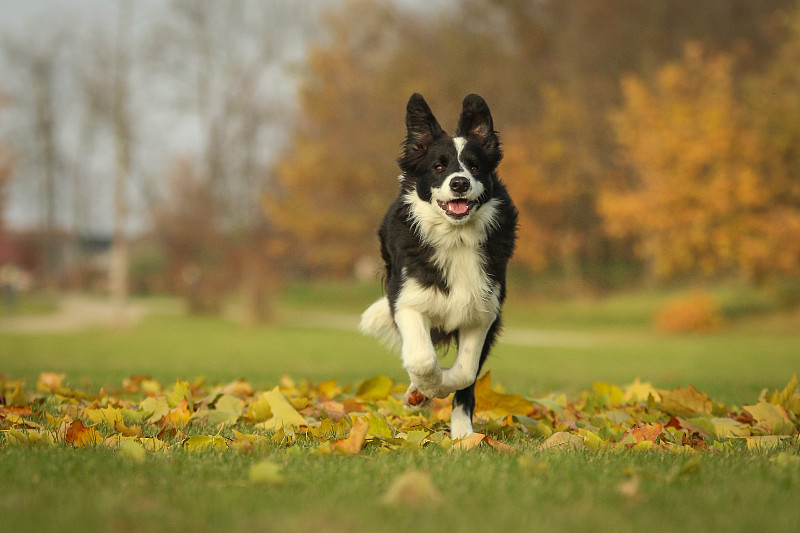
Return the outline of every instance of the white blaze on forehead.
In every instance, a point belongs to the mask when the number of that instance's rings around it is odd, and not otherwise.
[[[453,137],[453,142],[457,151],[457,158],[461,166],[463,171],[467,171],[467,170],[461,159],[461,155],[464,148],[467,142],[466,138],[462,137]]]

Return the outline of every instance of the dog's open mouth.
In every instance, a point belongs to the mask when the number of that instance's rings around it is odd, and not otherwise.
[[[470,214],[472,210],[479,202],[473,201],[471,202],[465,199],[455,199],[447,202],[441,201],[437,201],[440,208],[445,211],[446,214],[452,218],[457,219],[464,218]]]

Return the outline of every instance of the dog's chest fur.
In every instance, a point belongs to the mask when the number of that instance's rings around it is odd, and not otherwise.
[[[454,226],[449,224],[427,203],[408,196],[407,200],[414,231],[431,253],[425,264],[403,267],[403,279],[396,303],[398,307],[412,307],[430,319],[430,326],[448,332],[480,323],[492,322],[499,313],[500,303],[500,285],[488,276],[485,242],[494,223],[496,206],[494,201],[487,202],[476,214],[476,219],[464,226]],[[421,268],[432,269],[436,271],[434,276],[415,276],[414,272]],[[437,283],[424,282],[437,277]]]

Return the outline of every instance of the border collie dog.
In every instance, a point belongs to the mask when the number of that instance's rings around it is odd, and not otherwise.
[[[503,155],[489,108],[481,96],[471,94],[465,98],[455,134],[452,138],[442,129],[422,96],[414,93],[408,102],[406,115],[407,135],[398,162],[401,170],[399,195],[387,212],[378,233],[385,267],[385,296],[370,306],[362,315],[360,327],[363,333],[400,343],[402,361],[412,383],[403,398],[408,408],[417,409],[430,405],[433,398],[444,398],[454,392],[451,431],[452,438],[462,438],[472,433],[472,417],[475,405],[474,386],[479,372],[499,332],[501,306],[505,297],[506,267],[515,247],[517,211],[506,189],[495,172]],[[435,347],[454,341],[457,346],[457,359],[451,368],[440,368]]]

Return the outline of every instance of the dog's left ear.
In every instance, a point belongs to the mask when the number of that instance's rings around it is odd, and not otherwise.
[[[483,146],[487,153],[498,163],[502,157],[499,138],[493,127],[493,122],[490,110],[483,98],[476,94],[469,94],[463,101],[461,113],[455,135],[467,138],[473,137]]]

